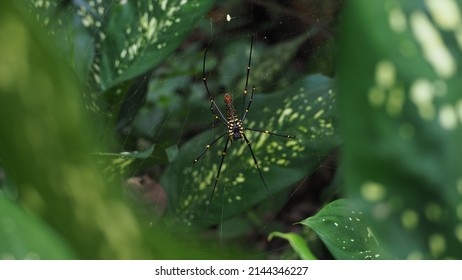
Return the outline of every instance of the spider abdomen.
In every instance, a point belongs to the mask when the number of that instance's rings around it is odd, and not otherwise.
[[[232,140],[236,140],[243,139],[243,126],[242,121],[237,115],[237,113],[233,105],[232,98],[230,94],[226,93],[224,96],[224,101],[226,105],[227,116],[227,120],[228,132],[229,136]]]
[[[236,140],[243,139],[243,127],[242,122],[240,119],[236,118],[234,119],[228,120],[228,132],[229,136],[232,140]]]

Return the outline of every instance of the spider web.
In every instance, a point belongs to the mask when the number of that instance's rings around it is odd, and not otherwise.
[[[249,52],[250,36],[254,35],[255,39],[249,85],[256,85],[257,91],[245,125],[259,129],[269,129],[264,122],[252,120],[262,113],[263,95],[274,92],[282,92],[300,77],[299,73],[316,73],[333,74],[329,55],[330,39],[333,35],[332,22],[341,1],[303,1],[295,2],[250,0],[217,6],[205,17],[201,18],[195,30],[182,46],[153,71],[140,76],[131,84],[113,89],[107,107],[92,101],[100,98],[92,92],[87,92],[87,107],[92,113],[94,120],[102,124],[101,135],[94,135],[99,141],[116,127],[120,138],[120,148],[115,148],[115,153],[139,150],[146,150],[154,144],[155,156],[164,160],[163,167],[150,167],[148,157],[134,162],[128,177],[141,177],[147,174],[157,181],[171,168],[167,162],[179,160],[175,155],[196,135],[208,129],[200,146],[194,145],[189,150],[189,157],[180,160],[190,163],[189,176],[194,173],[201,181],[209,183],[212,163],[220,160],[225,138],[216,143],[202,160],[193,166],[192,159],[199,155],[205,145],[213,140],[224,131],[223,126],[214,124],[201,78],[201,67],[205,43],[213,42],[207,62],[208,83],[217,103],[224,113],[222,98],[225,91],[234,97],[237,113],[241,113],[243,85]],[[312,215],[320,205],[306,206],[303,202],[311,187],[316,192],[322,192],[321,186],[312,186],[318,182],[330,181],[336,168],[335,157],[320,152],[323,139],[310,139],[297,136],[297,145],[306,145],[309,140],[315,148],[309,152],[316,159],[317,167],[312,169],[305,162],[309,159],[305,152],[296,151],[295,157],[305,168],[306,172],[301,178],[273,195],[282,194],[276,201],[268,195],[253,163],[252,157],[245,143],[230,143],[224,165],[235,168],[246,166],[253,174],[244,176],[255,184],[246,186],[257,190],[270,198],[261,200],[229,223],[227,189],[236,179],[230,168],[223,168],[213,201],[220,201],[218,224],[206,231],[221,243],[231,239],[227,231],[234,226],[245,225],[249,232],[237,236],[246,235],[245,239],[261,243],[268,233],[278,229],[282,231],[301,230],[290,225]],[[257,133],[247,132],[267,183],[271,185],[270,172],[265,169],[271,161],[283,160],[281,152],[260,157],[261,143],[272,143],[274,150],[286,145],[287,140],[272,136],[266,137]],[[171,207],[167,219],[183,221],[179,223],[166,221],[166,225],[175,224],[172,230],[182,232],[185,238],[196,236],[192,235],[202,223],[207,224],[207,218],[186,216]],[[176,198],[170,198],[169,202],[182,200],[187,194],[186,187],[193,189],[189,212],[202,209],[198,198],[205,195],[208,199],[213,184],[213,180],[202,190],[190,180],[188,185],[183,187]],[[90,37],[84,37],[81,41],[88,53],[102,35],[94,31]],[[279,47],[280,61],[265,59],[267,55],[271,55],[271,49]],[[280,108],[272,112],[275,117],[283,115],[286,105],[280,98]],[[77,60],[76,69],[85,69],[90,63],[86,60]],[[124,99],[115,97],[122,89],[129,92]],[[106,141],[102,141],[100,152],[106,152]],[[253,214],[262,215],[256,218],[242,218]],[[283,42],[294,41],[294,38],[302,38],[284,46]],[[76,30],[71,30],[67,36],[75,36]],[[117,164],[122,170],[128,165]],[[102,11],[101,18],[106,17],[106,11]],[[71,8],[77,15],[80,9]],[[173,191],[164,186],[167,194]],[[116,117],[114,108],[120,108]],[[293,131],[275,131],[289,134]],[[265,250],[282,250],[269,247]],[[113,5],[120,1],[109,1]],[[297,52],[287,51],[296,48]],[[90,55],[87,60],[95,59]]]
[[[222,31],[226,25],[232,25],[234,21],[252,21],[250,11],[241,14],[228,11],[227,16],[217,20],[213,15],[207,19],[209,28],[209,37],[216,45],[211,46],[216,55],[207,60],[208,67],[216,66],[219,70],[213,74],[207,73],[212,93],[216,95],[216,101],[224,112],[222,97],[225,91],[231,93],[235,100],[237,112],[241,112],[244,71],[247,61],[250,35],[248,31],[228,33]],[[267,234],[282,223],[292,223],[297,222],[313,214],[320,205],[303,207],[303,203],[299,202],[292,205],[292,201],[296,200],[299,193],[310,193],[303,188],[319,188],[319,186],[311,186],[313,181],[322,181],[322,178],[312,178],[318,173],[318,177],[331,176],[335,168],[335,159],[318,151],[317,144],[323,139],[314,139],[313,143],[316,148],[311,152],[317,160],[317,167],[313,169],[306,167],[307,172],[303,178],[286,190],[281,203],[274,206],[270,206],[271,210],[260,209],[276,203],[270,199],[262,202],[263,207],[258,204],[249,209],[267,217],[260,217],[261,221],[251,226],[249,241],[262,243]],[[202,83],[197,79],[192,82],[189,78],[179,75],[177,81],[176,93],[183,87],[190,87],[200,102],[196,98],[181,103],[186,108],[181,119],[180,130],[172,138],[174,146],[181,148],[191,132],[191,127],[199,126],[196,130],[201,131],[210,128],[206,142],[189,150],[190,158],[181,159],[188,163],[202,151],[204,145],[211,142],[225,130],[219,125],[213,125],[213,117],[208,110],[209,106]],[[257,67],[259,62],[266,63],[258,49],[254,50],[249,86],[255,83],[258,88],[256,99],[249,114],[248,122],[252,123],[253,116],[259,111],[258,95],[269,89],[279,87],[282,91],[285,82],[288,87],[293,75],[292,64],[304,66],[306,56],[322,59],[322,54],[316,54],[323,47],[309,40],[301,49],[301,54],[295,54],[291,63],[274,70],[274,73],[259,75],[257,71],[263,71]],[[218,185],[218,189],[213,199],[222,205],[219,209],[220,223],[208,230],[209,234],[215,235],[221,245],[217,249],[231,238],[227,232],[235,223],[239,224],[243,214],[239,214],[237,219],[227,217],[228,205],[227,188],[233,179],[229,168],[223,168]],[[165,81],[159,88],[166,91],[171,75],[167,72],[178,63],[187,69],[195,69],[196,77],[200,75],[200,65],[204,49],[196,46],[195,52],[196,60],[188,61],[185,53],[178,52],[167,58],[162,67],[166,68],[164,73],[162,68],[154,72],[151,80]],[[253,182],[260,182],[247,187],[259,189],[258,192],[266,192],[252,161],[252,157],[244,143],[230,143],[224,166],[240,166],[247,163],[253,170]],[[164,118],[148,126],[148,130],[153,132],[152,142],[156,143],[172,131],[167,128],[172,120],[178,119],[177,99],[160,95],[153,97],[156,102],[162,102],[162,97],[166,98]],[[204,193],[207,198],[214,182],[210,183],[210,163],[220,160],[225,138],[214,144],[203,160],[190,167],[199,180],[209,182]],[[301,34],[294,25],[301,25],[288,10],[279,21],[280,29],[286,31],[277,39],[271,34],[263,35],[259,34],[261,44],[277,44],[276,40],[282,41],[289,40]],[[185,217],[175,209],[170,209],[173,214],[172,219],[184,221],[179,225],[175,222],[174,232],[183,232],[184,238],[195,237],[196,228],[203,223],[207,223],[206,218]],[[311,34],[327,30],[324,23],[316,23],[316,15],[310,13],[311,21],[303,22],[303,33]],[[201,196],[199,188],[196,184],[187,184],[179,194],[178,201],[184,199],[186,188],[194,188],[190,208],[191,212],[200,207],[197,198]],[[258,142],[259,134],[247,132],[252,143]],[[123,140],[126,146],[133,133],[130,129]],[[295,156],[302,162],[306,160],[304,153],[298,152]],[[256,157],[263,169],[265,166],[265,159]],[[289,226],[281,231],[293,230],[298,231],[302,229]],[[272,139],[278,143],[283,146],[286,139]],[[297,217],[290,217],[289,211],[299,212]],[[229,42],[230,46],[224,50],[217,49]],[[269,247],[265,249],[275,251],[283,250],[283,246],[275,249]],[[267,79],[254,79],[255,76],[263,77],[272,76]],[[269,7],[270,11],[280,6]],[[255,128],[267,129],[264,125]],[[297,141],[307,141],[300,137]],[[199,114],[201,121],[196,120]],[[239,70],[231,71],[232,67]],[[267,179],[266,171],[263,178]],[[135,175],[141,170],[135,170]],[[217,53],[224,56],[219,58]],[[317,67],[315,61],[312,66]],[[227,85],[225,89],[220,86]]]
[[[312,152],[317,160],[318,167],[308,172],[303,178],[293,185],[284,200],[269,215],[262,223],[258,224],[258,228],[253,235],[253,239],[256,240],[275,224],[275,219],[290,208],[290,202],[311,180],[313,174],[327,168],[327,173],[336,168],[334,163],[329,162],[329,156],[322,154],[315,148]],[[231,42],[240,40],[247,44],[244,50],[224,51],[228,57],[223,58],[223,68],[230,69],[233,64],[242,70],[240,74],[245,76],[245,68],[248,55],[249,35],[245,33],[239,34],[225,35],[214,33],[214,18],[209,19],[210,37],[217,41]],[[228,152],[224,162],[224,166],[242,166],[247,160],[250,167],[254,168],[254,177],[261,183],[248,186],[254,188],[260,188],[259,192],[265,192],[263,184],[253,164],[251,155],[245,144],[233,143],[228,147]],[[233,183],[233,177],[229,178],[229,168],[223,168],[218,185],[225,189],[220,193],[215,194],[214,200],[221,201],[221,208],[219,209],[220,221],[216,230],[218,237],[221,242],[225,241],[224,233],[231,225],[225,226],[227,222],[226,214],[228,201],[226,187]],[[200,181],[208,182],[207,192],[210,193],[213,183],[213,176],[219,171],[215,169],[210,173],[208,161],[220,160],[225,138],[212,147],[203,162],[198,166],[192,166],[194,176],[198,176]],[[241,102],[243,87],[242,79],[233,79],[231,71],[222,71],[220,76],[216,75],[215,77],[208,76],[209,84],[214,78],[224,85],[228,79],[233,81],[231,85],[225,89],[212,91],[216,94],[216,100],[219,105],[224,92],[230,92],[234,97],[238,112],[240,112]],[[266,88],[276,87],[280,83],[291,79],[285,68],[277,70],[276,79],[266,81]],[[184,232],[186,236],[190,230],[195,224],[207,223],[205,218],[199,220],[191,216],[184,219]],[[211,130],[207,141],[203,142],[202,145],[212,142],[224,130],[214,126]],[[293,30],[294,19],[286,14],[279,24],[285,27],[289,30]],[[255,74],[255,66],[258,62],[258,51],[252,55],[257,57],[253,59],[251,76],[249,86],[256,81],[252,78]],[[317,29],[324,29],[322,25],[313,27],[307,23],[304,23],[304,30],[309,34]],[[253,103],[249,117],[250,124],[253,114],[258,114],[258,105]],[[296,31],[292,31],[282,36],[283,40],[297,35]],[[199,189],[197,185],[189,184],[189,187],[196,188],[193,193],[193,197],[198,197]],[[191,150],[192,159],[202,151],[202,147],[196,147],[195,153]],[[240,18],[241,16],[234,17],[227,13],[227,23]],[[251,133],[251,142],[258,141],[259,137],[257,133]],[[272,37],[268,35],[263,37],[262,41],[270,44]],[[302,162],[306,159],[303,153],[297,153],[296,157],[300,158]],[[257,156],[260,165],[264,166],[267,160],[263,160]],[[295,60],[296,64],[303,63],[303,53],[301,58]],[[314,139],[312,144],[316,147],[318,141],[324,141],[320,139]],[[193,198],[191,208],[199,207]],[[305,53],[317,51],[309,46]],[[185,194],[183,189],[178,200],[184,199]],[[260,89],[265,88],[259,84],[260,79],[255,82]],[[279,144],[284,146],[284,139],[278,139]],[[207,112],[208,104],[203,104],[203,110]],[[228,59],[233,63],[226,64]],[[238,149],[237,155],[232,154]],[[307,217],[300,216],[300,220]],[[213,118],[210,114],[210,123]],[[264,125],[259,128],[266,129]],[[298,141],[307,141],[303,139]],[[217,164],[211,166],[217,167]]]

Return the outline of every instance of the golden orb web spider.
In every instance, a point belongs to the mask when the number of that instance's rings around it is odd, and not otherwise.
[[[226,118],[215,101],[215,97],[211,94],[207,84],[207,78],[205,73],[206,55],[207,57],[208,47],[204,54],[202,77],[206,91],[210,101],[210,109],[216,120],[227,128],[227,131],[205,146],[205,147],[201,154],[193,160],[193,164],[198,162],[215,143],[227,135],[226,142],[221,155],[221,159],[215,179],[214,184],[208,203],[209,206],[211,202],[216,189],[222,167],[226,154],[229,142],[238,140],[245,141],[252,157],[261,179],[267,192],[271,194],[265,181],[257,160],[253,151],[252,146],[245,133],[246,130],[282,137],[293,139],[297,138],[294,135],[282,134],[263,129],[248,128],[243,125],[244,122],[250,109],[255,91],[255,85],[253,85],[249,101],[245,107],[248,90],[248,83],[251,65],[251,61],[253,45],[253,35],[251,38],[249,58],[246,72],[245,87],[243,93],[243,101],[241,118],[240,119],[234,107],[232,96],[225,92],[224,99],[226,114]]]

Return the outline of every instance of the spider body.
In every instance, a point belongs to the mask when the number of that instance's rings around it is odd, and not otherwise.
[[[245,83],[245,87],[243,93],[242,116],[240,119],[233,104],[233,99],[231,95],[227,93],[224,96],[224,100],[226,112],[226,118],[215,101],[215,97],[211,94],[207,84],[207,78],[205,72],[205,67],[206,57],[208,49],[207,48],[204,54],[203,67],[203,75],[202,79],[208,96],[210,101],[210,109],[215,119],[219,121],[222,125],[226,127],[227,131],[222,134],[210,143],[206,145],[202,153],[192,161],[196,164],[200,158],[205,155],[208,150],[217,142],[224,137],[226,138],[224,147],[221,155],[221,159],[215,179],[214,185],[208,203],[209,206],[214,195],[228,147],[230,141],[236,141],[240,140],[245,142],[248,147],[256,168],[267,192],[271,194],[265,181],[257,160],[254,153],[250,142],[244,131],[250,131],[288,138],[295,139],[293,135],[275,133],[265,129],[244,128],[244,122],[253,100],[253,96],[256,88],[253,85],[249,101],[246,106],[246,100],[248,92],[248,83],[250,71],[253,42],[253,36],[251,40],[250,50]]]
[[[229,137],[233,140],[244,140],[243,136],[244,130],[242,121],[240,120],[234,107],[232,98],[230,94],[226,93],[224,96],[224,101],[226,105],[226,113],[227,111],[226,117]]]

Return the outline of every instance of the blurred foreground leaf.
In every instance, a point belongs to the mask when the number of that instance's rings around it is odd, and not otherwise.
[[[379,243],[392,256],[400,259],[411,258],[437,259],[462,257],[462,211],[462,116],[461,81],[462,57],[460,39],[460,1],[368,1],[354,0],[347,3],[342,26],[340,52],[339,86],[341,92],[339,100],[345,134],[344,171],[347,190],[355,206],[363,212]]]
[[[69,67],[55,56],[56,51],[47,42],[41,30],[34,28],[32,23],[25,14],[7,1],[2,3],[0,22],[0,73],[7,73],[0,81],[0,129],[2,136],[0,140],[0,154],[7,170],[14,174],[19,188],[20,203],[40,216],[65,239],[81,258],[149,258],[151,254],[143,244],[143,234],[132,213],[118,198],[116,190],[105,186],[98,170],[91,162],[87,138],[89,127],[80,111],[79,87]],[[48,256],[37,255],[40,258]],[[25,245],[30,241],[24,240]]]
[[[161,223],[149,226],[147,222],[138,220],[121,198],[121,185],[108,186],[103,179],[103,173],[95,164],[88,139],[92,128],[82,112],[79,85],[70,67],[57,56],[58,51],[49,42],[48,38],[16,1],[0,1],[0,135],[0,157],[7,174],[12,174],[19,190],[18,206],[4,199],[0,199],[0,229],[4,235],[15,225],[27,231],[22,234],[16,234],[14,240],[1,238],[0,243],[8,241],[8,244],[0,246],[0,256],[23,258],[30,257],[24,252],[33,252],[33,258],[132,259],[157,258],[167,259],[232,257],[226,249],[217,253],[205,250],[193,233],[183,242],[174,241],[174,232],[165,233]],[[19,213],[21,206],[40,218],[41,223]],[[43,245],[50,246],[52,251],[44,252]],[[68,245],[75,254],[68,253],[68,248],[64,244]],[[19,218],[12,224],[11,217]],[[47,230],[44,223],[52,230]]]
[[[15,204],[7,199],[0,191],[0,259],[73,259],[75,256],[71,249],[64,243],[60,236],[54,232],[39,220],[26,213]]]

